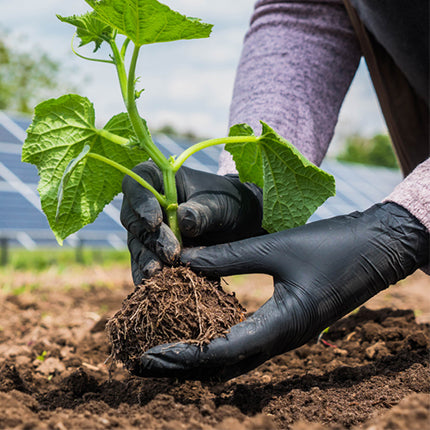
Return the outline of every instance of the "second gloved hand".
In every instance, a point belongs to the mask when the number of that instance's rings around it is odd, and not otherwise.
[[[262,191],[254,185],[241,183],[236,175],[221,176],[192,169],[182,166],[176,174],[179,207],[178,211],[178,224],[183,237],[184,244],[189,246],[218,244],[255,236],[265,233],[261,228],[262,214]],[[171,265],[179,258],[180,246],[172,232],[164,222],[162,209],[153,194],[126,175],[123,181],[123,189],[124,197],[121,212],[121,221],[128,232],[128,245],[131,256],[132,275],[135,284],[141,283],[143,278],[148,278],[163,267],[163,263]],[[163,192],[163,182],[161,172],[153,162],[144,162],[132,169],[160,192]]]
[[[183,251],[182,262],[191,264],[192,269],[212,276],[217,275],[224,276],[246,273],[267,273],[274,277],[274,295],[261,308],[243,322],[232,327],[226,337],[220,337],[203,347],[182,343],[177,343],[157,346],[144,353],[134,371],[135,375],[153,377],[177,377],[191,379],[228,379],[251,370],[269,358],[297,347],[315,337],[325,328],[360,305],[383,289],[405,277],[429,262],[429,234],[425,227],[405,209],[393,203],[372,206],[367,210],[312,223],[285,231],[232,243],[203,248],[195,248]]]

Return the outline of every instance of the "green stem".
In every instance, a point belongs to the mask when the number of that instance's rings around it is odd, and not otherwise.
[[[173,232],[181,245],[182,243],[181,235],[178,223],[177,215],[178,203],[175,175],[175,173],[169,165],[169,169],[163,170],[163,179],[164,189],[167,205],[165,209],[166,214],[169,227]]]
[[[117,135],[108,131],[109,130],[103,129],[95,129],[95,132],[100,136],[108,140],[113,143],[124,146],[129,144],[130,140],[126,138]]]
[[[130,64],[127,87],[128,91],[127,90],[126,106],[133,128],[138,138],[142,143],[145,150],[156,164],[162,171],[170,167],[170,166],[166,158],[153,142],[149,133],[138,112],[135,100],[135,71],[140,47],[135,45]]]
[[[132,39],[127,38],[124,42],[121,49],[121,56],[124,60],[125,57],[125,53],[126,55],[127,48],[131,40]]]
[[[123,53],[124,54],[129,42],[125,42],[121,54],[113,41],[111,44],[118,71],[123,98],[125,103],[130,120],[137,137],[141,143],[143,148],[163,173],[163,178],[165,197],[160,195],[156,190],[137,175],[131,176],[132,171],[126,172],[123,166],[112,164],[112,160],[102,160],[101,156],[96,156],[101,160],[110,164],[128,174],[143,186],[152,192],[165,210],[167,217],[169,226],[181,244],[181,238],[177,218],[177,208],[178,208],[175,176],[175,172],[172,165],[154,143],[145,124],[140,116],[136,105],[135,74],[140,47],[135,45],[131,59],[127,80],[125,70]]]
[[[125,104],[127,104],[127,75],[124,63],[123,58],[120,53],[114,39],[110,40],[110,44],[115,62],[115,64],[120,85],[121,93]]]
[[[103,162],[130,176],[132,178],[145,188],[149,190],[155,197],[162,207],[166,208],[168,207],[168,203],[167,198],[160,194],[160,193],[141,177],[131,170],[120,164],[108,158],[98,154],[89,152],[87,156]]]
[[[173,168],[174,172],[177,172],[184,162],[191,156],[195,153],[199,151],[208,147],[217,145],[222,144],[232,143],[251,142],[257,142],[260,138],[256,136],[232,136],[221,138],[211,139],[203,141],[191,146],[188,148],[178,156],[173,164]]]

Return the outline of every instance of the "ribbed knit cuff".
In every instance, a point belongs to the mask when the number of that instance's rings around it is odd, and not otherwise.
[[[413,215],[430,231],[430,158],[417,166],[417,167],[396,187],[391,194],[384,199],[384,202],[391,201],[397,203],[405,208]],[[424,272],[430,275],[430,264],[422,268]]]

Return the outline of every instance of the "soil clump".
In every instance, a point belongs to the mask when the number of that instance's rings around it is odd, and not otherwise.
[[[242,307],[233,293],[226,293],[222,288],[218,279],[214,281],[197,275],[187,267],[167,267],[151,278],[146,280],[131,293],[123,302],[122,307],[106,324],[106,331],[112,347],[111,357],[114,363],[120,360],[129,371],[134,368],[141,354],[154,346],[167,343],[184,342],[196,344],[200,346],[207,344],[213,339],[227,334],[231,327],[245,319],[246,310]]]

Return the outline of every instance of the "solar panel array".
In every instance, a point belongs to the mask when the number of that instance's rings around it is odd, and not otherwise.
[[[39,197],[37,192],[38,174],[35,166],[21,162],[21,148],[26,135],[25,131],[30,123],[30,119],[12,116],[0,111],[0,239],[7,240],[11,243],[30,249],[40,246],[57,246],[55,238],[41,209]],[[309,220],[313,221],[368,208],[374,203],[381,201],[401,180],[400,172],[390,169],[340,163],[327,159],[321,166],[335,177],[337,194],[325,202]],[[121,194],[108,205],[96,221],[66,239],[65,246],[75,246],[82,244],[96,246],[111,246],[117,248],[126,247],[126,233],[120,222]],[[221,148],[215,146],[199,152],[185,162],[188,167],[215,173]],[[163,134],[157,134],[154,138],[161,151],[168,156],[181,153],[190,143],[183,139],[173,139]]]

